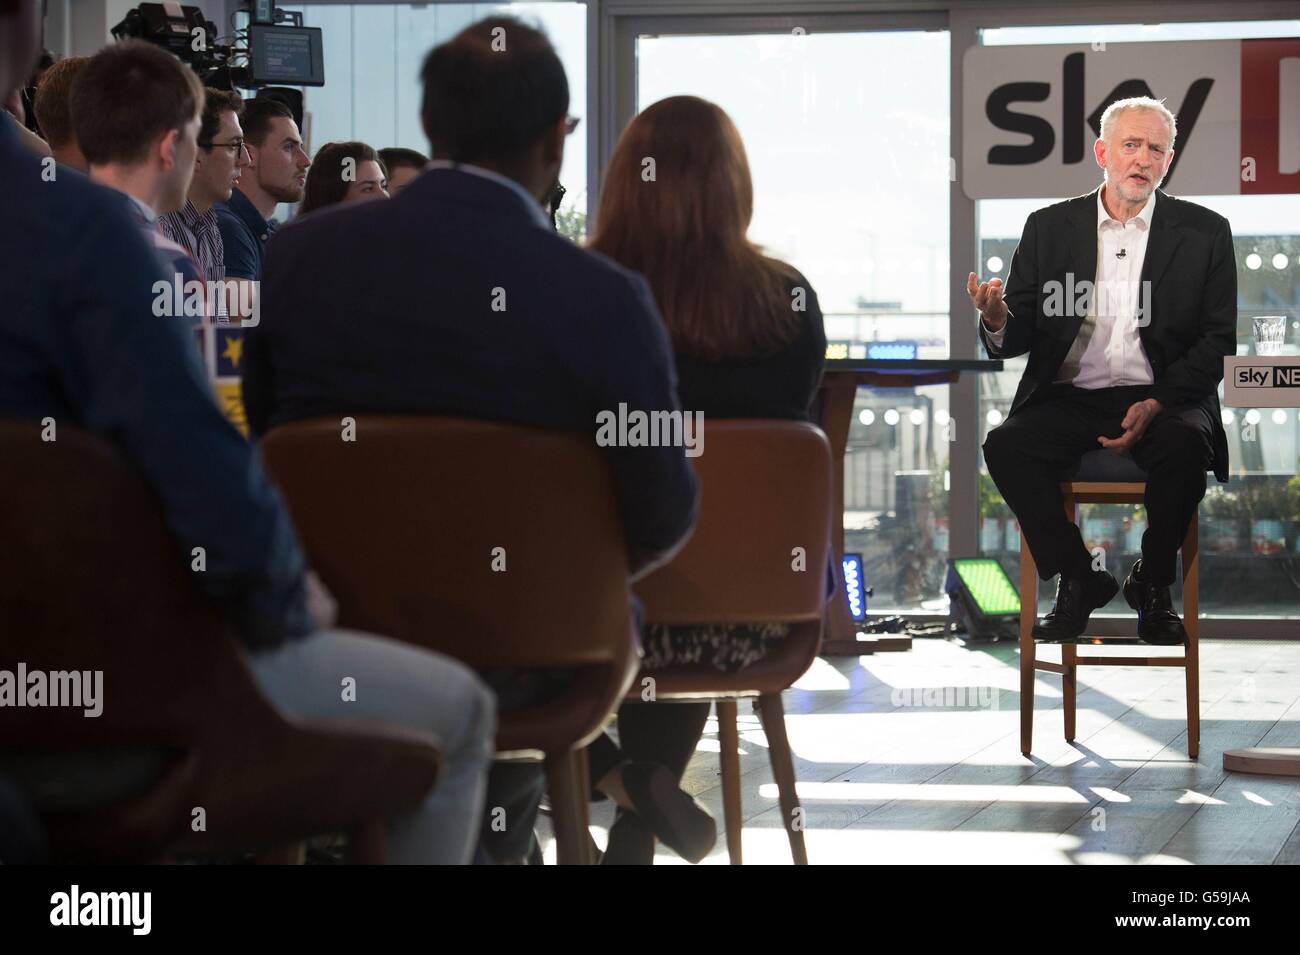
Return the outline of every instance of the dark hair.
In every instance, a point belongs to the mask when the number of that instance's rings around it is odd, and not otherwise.
[[[380,161],[388,172],[400,167],[408,167],[422,170],[429,161],[425,155],[413,149],[401,147],[389,147],[378,150]]]
[[[212,147],[214,138],[219,131],[222,115],[227,112],[234,112],[237,117],[243,112],[243,100],[237,93],[207,87],[205,91],[205,99],[200,128],[197,139],[199,145],[208,149]]]
[[[546,128],[566,115],[569,105],[569,88],[562,64],[546,35],[511,17],[490,17],[469,26],[447,42],[434,48],[426,57],[421,72],[423,91],[421,114],[435,157],[464,162],[509,160],[540,137]]]
[[[263,145],[270,131],[273,119],[279,117],[293,118],[293,112],[281,101],[267,97],[259,97],[244,103],[241,121],[246,142],[258,148]]]
[[[71,94],[73,85],[81,70],[88,61],[88,57],[69,57],[54,64],[44,74],[37,89],[34,105],[34,111],[44,137],[52,147],[61,147],[75,140],[71,114]]]
[[[204,91],[198,77],[175,56],[157,46],[142,41],[130,40],[109,46],[92,56],[79,72],[73,84],[71,102],[73,128],[79,147],[89,164],[100,165],[114,162],[128,164],[140,161],[146,156],[149,144],[170,131],[180,129],[196,117],[203,105]]]
[[[366,161],[376,161],[385,177],[387,172],[375,149],[364,143],[353,141],[335,143],[327,143],[318,150],[309,169],[299,213],[304,214],[320,208],[342,202],[346,195],[349,184],[343,177],[343,164],[345,159],[353,159],[356,165]]]

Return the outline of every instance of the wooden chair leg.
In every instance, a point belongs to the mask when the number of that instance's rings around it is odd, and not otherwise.
[[[743,820],[740,788],[739,743],[737,720],[737,703],[733,700],[718,700],[715,705],[719,728],[720,756],[726,841],[731,865],[743,864],[741,838]]]
[[[1035,673],[1035,647],[1032,631],[1036,617],[1038,588],[1037,569],[1022,530],[1020,553],[1020,597],[1021,603],[1019,629],[1020,643],[1020,737],[1022,754],[1029,757],[1032,747]]]
[[[306,848],[305,843],[297,842],[257,852],[254,857],[254,864],[259,865],[301,865],[305,864]]]
[[[778,791],[781,812],[791,849],[794,865],[808,865],[804,833],[804,818],[798,800],[792,752],[788,740],[782,699],[780,693],[762,694],[757,701],[759,713],[768,742],[770,760]]]
[[[1067,742],[1074,743],[1076,735],[1077,650],[1077,646],[1066,644],[1062,646],[1062,685],[1064,736]],[[1063,504],[1067,520],[1073,522],[1077,520],[1076,501],[1072,493],[1063,490]]]
[[[1188,748],[1189,757],[1195,760],[1199,754],[1200,733],[1199,702],[1199,519],[1194,513],[1183,547],[1183,598],[1184,624],[1187,635],[1184,657],[1187,702]]]
[[[1064,735],[1067,742],[1074,743],[1076,736],[1076,704],[1077,682],[1077,646],[1067,644],[1062,646],[1062,676],[1064,727]]]
[[[356,827],[352,834],[350,849],[351,860],[354,864],[365,865],[376,865],[386,862],[387,850],[385,823],[381,820],[373,820]]]
[[[586,749],[581,747],[566,752],[547,754],[545,764],[552,822],[555,833],[558,865],[591,865],[588,813],[589,789],[582,783],[588,774],[584,765],[587,758]]]

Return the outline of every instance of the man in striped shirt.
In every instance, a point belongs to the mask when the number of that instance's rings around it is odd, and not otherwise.
[[[180,210],[159,217],[159,224],[164,235],[184,248],[192,256],[205,280],[224,279],[224,250],[214,203],[230,200],[233,187],[249,160],[240,123],[242,100],[236,93],[206,88],[193,175],[184,206]]]

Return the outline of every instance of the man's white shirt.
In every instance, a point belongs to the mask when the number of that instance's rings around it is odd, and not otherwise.
[[[1099,189],[1097,193],[1097,274],[1087,314],[1055,380],[1086,389],[1154,383],[1153,371],[1141,343],[1138,322],[1139,317],[1141,278],[1156,197],[1154,190],[1141,211],[1123,225],[1106,212]],[[1006,331],[1006,324],[995,333],[984,324],[984,332],[995,349],[1000,348]],[[1007,322],[1014,321],[1014,316],[1008,315]],[[1076,284],[1085,277],[1075,277]]]

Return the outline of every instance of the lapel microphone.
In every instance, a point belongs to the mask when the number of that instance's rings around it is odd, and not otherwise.
[[[1122,259],[1126,257],[1126,249],[1121,249],[1116,255],[1116,259]]]

